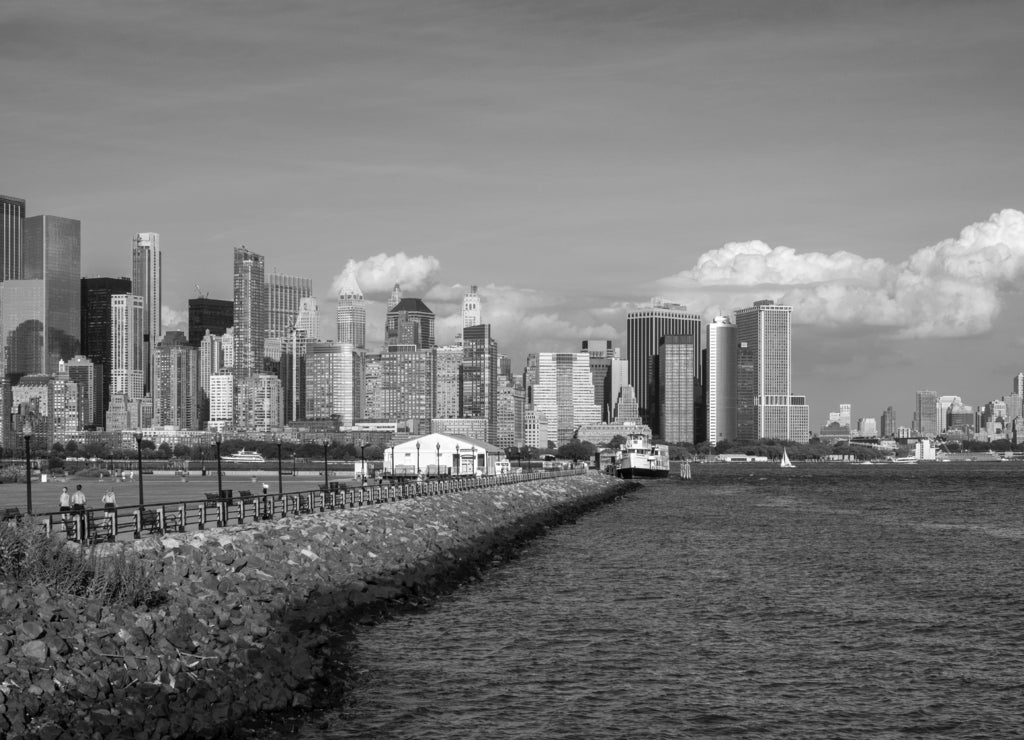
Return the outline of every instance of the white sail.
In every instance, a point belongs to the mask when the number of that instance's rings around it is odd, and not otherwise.
[[[785,448],[784,448],[781,462],[779,467],[786,468],[792,468],[796,466],[790,461],[787,452]]]

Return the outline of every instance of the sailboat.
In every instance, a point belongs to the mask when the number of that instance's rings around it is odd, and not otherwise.
[[[787,452],[785,447],[783,450],[783,455],[781,460],[780,467],[785,468],[794,468],[795,466],[790,460]]]

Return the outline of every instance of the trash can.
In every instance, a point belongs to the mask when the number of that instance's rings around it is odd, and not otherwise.
[[[221,497],[225,499],[229,502],[231,502],[233,494],[233,489],[221,489]]]

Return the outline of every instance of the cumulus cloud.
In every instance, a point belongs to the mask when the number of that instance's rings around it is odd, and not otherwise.
[[[183,330],[187,332],[188,324],[188,312],[174,309],[164,304],[161,308],[161,317],[164,331],[175,330]]]
[[[408,256],[403,251],[392,255],[381,253],[359,261],[350,259],[342,272],[332,280],[332,293],[338,294],[348,274],[354,277],[365,295],[389,294],[396,282],[400,285],[404,293],[411,291],[421,291],[431,283],[440,267],[439,260],[431,256]]]
[[[794,307],[794,322],[825,326],[872,326],[902,337],[963,337],[988,331],[1002,307],[1005,296],[1024,279],[1024,213],[1008,208],[962,230],[959,236],[918,250],[903,262],[894,262],[843,252],[825,254],[814,252],[801,253],[785,246],[772,247],[760,241],[727,244],[702,255],[693,268],[661,281],[658,287],[693,310],[710,313],[727,313],[761,298],[772,298]]]

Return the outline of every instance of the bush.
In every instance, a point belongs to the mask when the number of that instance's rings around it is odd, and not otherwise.
[[[166,597],[155,588],[155,576],[141,559],[128,557],[123,550],[111,555],[99,555],[93,547],[87,550],[48,536],[40,523],[27,517],[15,526],[0,526],[0,580],[16,588],[44,586],[56,594],[97,599],[109,604],[124,603],[134,606],[159,603]]]

